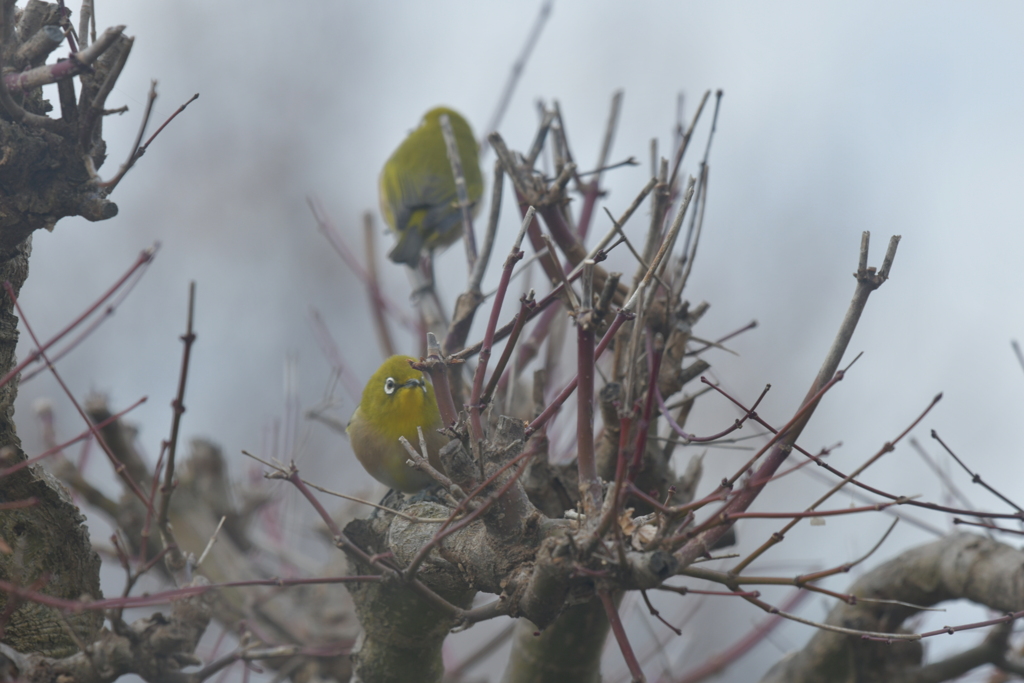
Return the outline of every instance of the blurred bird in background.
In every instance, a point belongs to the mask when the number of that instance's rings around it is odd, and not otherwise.
[[[464,118],[452,109],[439,107],[426,112],[419,126],[409,134],[384,164],[380,177],[380,204],[384,219],[397,236],[397,243],[389,254],[390,260],[416,268],[423,252],[450,245],[462,235],[463,227],[455,180],[447,153],[440,120],[442,115],[447,115],[454,135],[462,166],[471,211],[475,214],[484,188],[478,158],[478,146],[471,128]]]

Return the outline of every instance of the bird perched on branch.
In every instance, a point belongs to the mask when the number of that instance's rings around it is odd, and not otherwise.
[[[470,126],[460,114],[449,108],[439,107],[426,112],[419,126],[411,132],[385,163],[380,176],[380,206],[385,221],[397,235],[397,243],[389,254],[391,260],[414,268],[418,265],[422,251],[447,246],[459,238],[464,230],[455,181],[442,131],[441,116],[447,115],[458,149],[471,212],[475,212],[484,188],[478,158],[478,146]]]
[[[432,385],[424,374],[409,365],[416,360],[407,356],[395,355],[387,359],[370,379],[363,391],[360,403],[353,415],[346,430],[354,453],[368,473],[383,484],[403,492],[410,493],[422,490],[433,482],[429,475],[406,464],[410,457],[398,438],[404,436],[418,452],[420,445],[417,428],[422,428],[428,451],[428,458],[434,468],[442,471],[438,457],[439,450],[448,440],[436,431],[443,426]]]

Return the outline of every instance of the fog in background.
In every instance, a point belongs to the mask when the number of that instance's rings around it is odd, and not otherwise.
[[[1024,336],[1021,209],[1024,103],[1024,7],[1011,3],[712,4],[558,0],[499,130],[513,149],[525,150],[537,125],[536,99],[560,101],[573,151],[584,169],[596,161],[613,91],[626,91],[611,160],[635,156],[642,165],[607,173],[605,206],[618,216],[648,179],[650,138],[668,155],[678,92],[684,92],[687,121],[705,89],[725,90],[711,154],[709,196],[698,258],[685,296],[712,305],[695,332],[716,339],[756,318],[759,327],[727,343],[739,356],[708,354],[714,379],[748,403],[771,382],[759,414],[779,426],[792,414],[813,378],[852,296],[861,230],[872,231],[871,265],[879,265],[890,234],[903,235],[890,281],[872,296],[850,348],[865,354],[822,404],[800,442],[810,450],[842,442],[831,458],[849,472],[907,426],[939,391],[945,397],[914,433],[940,462],[948,462],[928,436],[932,428],[986,479],[1021,500],[1020,416],[1024,401],[1024,378],[1009,341]],[[402,2],[138,2],[98,0],[98,29],[124,22],[137,43],[107,106],[129,105],[129,113],[106,120],[109,178],[129,152],[152,78],[160,80],[154,125],[195,92],[201,97],[165,130],[113,194],[121,213],[103,224],[65,218],[52,233],[37,233],[22,303],[37,332],[46,338],[83,310],[129,266],[140,250],[160,241],[160,252],[141,283],[107,323],[58,366],[77,397],[104,391],[117,411],[145,394],[150,401],[130,415],[152,462],[169,430],[190,279],[198,283],[195,343],[182,437],[206,436],[222,444],[239,479],[250,470],[241,448],[285,457],[291,446],[301,469],[330,487],[370,492],[372,482],[353,460],[344,439],[321,425],[300,420],[294,444],[286,443],[289,385],[293,415],[333,395],[342,421],[355,407],[345,390],[329,387],[330,369],[308,325],[311,305],[320,311],[362,384],[380,362],[364,288],[318,233],[305,197],[318,197],[352,246],[361,250],[361,213],[377,208],[376,179],[382,163],[427,109],[440,103],[456,107],[481,134],[540,3]],[[679,674],[733,643],[765,615],[736,599],[655,594],[657,606],[676,624],[700,604],[692,627],[644,665],[652,678],[666,665]],[[855,559],[876,543],[892,518],[874,513],[800,525],[751,569],[790,576]],[[906,442],[867,473],[864,480],[892,492],[943,502],[944,489]],[[42,376],[22,386],[16,416],[29,454],[40,450],[31,404],[42,396],[54,400],[62,438],[83,428],[52,379]],[[785,624],[718,680],[749,681],[813,633],[805,625]],[[770,487],[758,510],[801,510],[825,488],[816,480],[798,473]],[[627,599],[624,610],[641,656],[671,635]],[[708,395],[689,424],[697,434],[720,431],[738,415],[722,399]],[[458,245],[440,256],[441,293],[450,303],[466,283],[462,249]],[[861,570],[934,537],[910,524],[901,524]],[[714,448],[706,457],[705,492],[748,455]],[[495,264],[504,259],[519,222],[507,189]],[[405,304],[409,282],[400,268],[388,265],[382,274],[388,295]],[[741,549],[757,547],[780,523],[740,525]],[[998,507],[955,466],[949,470],[978,508]],[[981,633],[929,642],[932,657],[967,648]],[[311,537],[311,518],[292,500],[285,509],[296,534]],[[694,174],[711,119],[705,115],[683,171]],[[613,643],[606,652],[607,681],[625,679],[621,656]],[[833,603],[812,595],[799,608],[804,617],[821,619]],[[460,644],[501,626],[484,624],[452,639],[451,662],[461,658]],[[88,475],[116,492],[113,474],[96,453]],[[934,615],[928,623],[964,623],[979,613],[961,610]],[[621,248],[612,265],[631,275],[635,267]],[[647,222],[646,205],[627,230],[638,236]],[[590,231],[600,235],[611,225],[602,210]],[[824,585],[843,591],[854,577],[842,575]],[[914,514],[945,530],[949,517]],[[825,507],[843,507],[856,501],[842,493]],[[415,353],[415,340],[399,335],[401,350]],[[480,315],[470,340],[479,339],[486,316]],[[378,219],[381,252],[391,245]],[[284,382],[289,357],[295,365],[294,381]],[[497,281],[495,265],[485,281],[485,291]],[[777,604],[787,592],[765,592]]]

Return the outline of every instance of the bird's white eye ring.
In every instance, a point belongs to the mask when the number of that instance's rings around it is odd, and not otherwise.
[[[388,376],[384,384],[384,389],[385,393],[389,395],[393,394],[396,388],[396,383],[394,379]]]

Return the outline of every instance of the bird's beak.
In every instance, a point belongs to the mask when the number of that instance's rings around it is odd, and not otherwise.
[[[411,379],[398,386],[403,387],[413,387],[417,386],[425,389],[425,385],[422,379]]]

